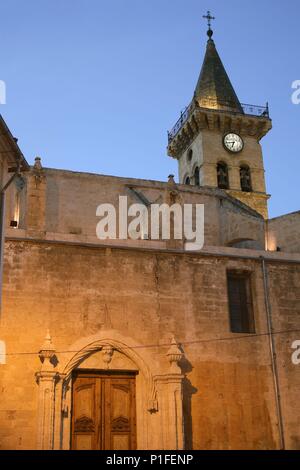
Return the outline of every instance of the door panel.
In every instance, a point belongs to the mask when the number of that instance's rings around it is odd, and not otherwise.
[[[129,379],[127,380],[111,379],[108,384],[109,389],[108,393],[110,397],[110,427],[108,439],[112,450],[132,450],[136,448],[135,439],[135,433],[133,433],[133,429],[135,429],[135,414],[134,410],[135,406],[135,399],[134,382]]]
[[[92,450],[96,448],[97,444],[97,422],[100,416],[97,416],[96,397],[96,390],[97,386],[96,379],[89,378],[85,379],[79,377],[75,379],[73,390],[73,412],[72,416],[73,432],[73,443],[72,448],[79,450]]]
[[[93,374],[81,371],[77,373],[73,381],[72,428],[72,449],[79,450],[136,450],[136,429],[135,376],[131,374],[121,376],[113,373],[105,374]]]

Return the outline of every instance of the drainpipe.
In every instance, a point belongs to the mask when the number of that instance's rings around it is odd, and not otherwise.
[[[276,347],[273,332],[272,312],[269,294],[269,285],[268,272],[266,264],[266,261],[264,257],[260,257],[262,263],[262,267],[264,287],[265,306],[266,310],[269,341],[272,368],[273,382],[275,395],[276,407],[278,421],[278,425],[280,444],[280,450],[285,450],[285,444],[284,427],[282,409],[280,392],[278,371],[277,362]]]
[[[18,160],[17,168],[16,168],[15,172],[8,181],[3,187],[0,191],[0,316],[2,312],[2,296],[3,274],[3,259],[4,253],[5,233],[5,197],[6,191],[14,181],[16,177],[21,177],[21,160]]]

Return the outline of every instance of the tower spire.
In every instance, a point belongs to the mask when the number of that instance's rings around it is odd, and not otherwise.
[[[243,110],[238,98],[227,74],[223,64],[218,53],[213,38],[212,40],[213,32],[211,27],[211,23],[215,18],[209,10],[206,15],[202,17],[207,20],[208,28],[207,34],[209,38],[207,45],[206,53],[201,71],[196,88],[194,97],[200,106],[205,108],[225,110],[243,113]]]

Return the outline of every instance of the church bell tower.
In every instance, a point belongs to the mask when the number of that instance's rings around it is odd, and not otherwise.
[[[211,22],[214,18],[209,13],[205,17],[208,21],[208,41],[204,60],[193,98],[190,104],[181,114],[179,119],[168,135],[168,155],[178,160],[179,170],[179,180],[181,184],[191,185],[202,187],[219,188],[249,206],[267,219],[268,215],[267,202],[269,198],[266,192],[263,158],[260,142],[272,127],[268,105],[264,106],[245,105],[240,103],[224,67],[216,48],[211,27]]]

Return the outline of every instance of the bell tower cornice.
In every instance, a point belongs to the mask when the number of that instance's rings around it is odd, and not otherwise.
[[[259,141],[272,129],[272,122],[269,116],[269,109],[268,105],[264,106],[249,105],[241,104],[241,111],[233,111],[230,103],[222,103],[222,109],[219,109],[220,103],[209,100],[200,106],[197,99],[194,98],[191,103],[181,114],[179,119],[173,128],[168,134],[168,155],[178,160],[185,150],[190,146],[193,141],[202,130],[216,131],[223,134],[227,132],[235,132],[242,136],[247,136],[252,137]]]

